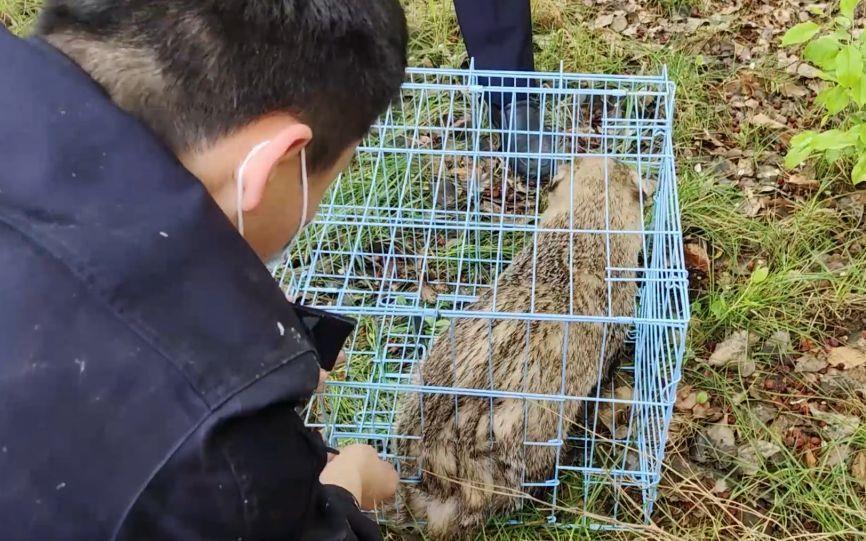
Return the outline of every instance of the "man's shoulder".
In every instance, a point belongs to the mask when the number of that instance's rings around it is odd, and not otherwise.
[[[41,539],[65,537],[61,525],[78,524],[76,517],[65,513],[85,513],[97,518],[77,525],[76,538],[109,538],[114,523],[125,511],[125,506],[154,469],[193,427],[210,414],[207,405],[177,370],[109,305],[69,268],[37,244],[29,241],[17,230],[0,221],[0,252],[5,260],[0,267],[0,341],[3,345],[3,360],[0,364],[0,437],[4,451],[0,463],[0,522],[13,528],[5,533],[11,539]]]

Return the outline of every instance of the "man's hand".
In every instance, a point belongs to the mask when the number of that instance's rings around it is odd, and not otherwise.
[[[316,390],[317,393],[321,393],[324,391],[326,382],[330,374],[324,370],[320,369],[319,379],[318,384]]]
[[[351,445],[342,449],[339,454],[330,459],[320,476],[320,483],[339,486],[351,492],[364,510],[372,510],[379,504],[393,498],[397,489],[399,478],[395,468],[389,463],[379,459],[375,449],[367,445]]]
[[[325,385],[330,373],[324,370],[320,369],[319,382],[316,391],[317,393],[321,393],[325,390]],[[345,360],[345,354],[341,351],[338,356],[334,368],[335,370],[339,368],[344,364]]]

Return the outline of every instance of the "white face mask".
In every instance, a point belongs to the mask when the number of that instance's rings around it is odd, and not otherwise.
[[[244,183],[244,177],[247,166],[253,157],[266,146],[271,142],[265,141],[258,144],[250,151],[241,164],[237,172],[237,195],[236,199],[238,215],[238,231],[243,237],[244,235],[243,197]],[[305,152],[303,147],[300,152],[301,170],[302,194],[302,205],[301,218],[297,229],[295,233],[287,244],[287,246],[291,244],[296,239],[307,224],[309,197],[309,185]],[[274,260],[278,260],[282,257],[280,253],[266,263],[269,267],[273,264]]]

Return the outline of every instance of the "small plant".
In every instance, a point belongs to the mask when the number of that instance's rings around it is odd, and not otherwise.
[[[800,23],[788,30],[782,40],[782,46],[800,46],[805,44],[803,55],[807,61],[820,70],[820,77],[831,84],[817,95],[816,102],[827,111],[822,124],[834,119],[836,128],[820,132],[810,130],[802,132],[791,139],[790,148],[785,160],[785,166],[791,168],[796,167],[812,157],[821,156],[831,164],[843,159],[855,162],[851,171],[851,180],[855,185],[866,180],[866,66],[863,61],[866,54],[866,36],[862,30],[858,31],[853,30],[854,13],[861,0],[840,0],[840,14],[823,26],[811,21]]]

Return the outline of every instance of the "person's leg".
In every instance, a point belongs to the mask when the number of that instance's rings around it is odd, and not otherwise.
[[[535,70],[532,46],[531,10],[529,0],[454,0],[457,15],[465,45],[469,56],[475,59],[475,67],[484,70],[526,71]],[[511,87],[526,84],[524,80],[479,78],[479,83],[485,86],[504,86]],[[491,104],[500,108],[511,100],[512,93],[491,93],[485,97]]]
[[[533,71],[534,67],[530,0],[454,0],[457,15],[468,54],[475,60],[475,67],[482,70]],[[491,121],[495,127],[506,127],[502,147],[509,151],[524,153],[549,153],[553,151],[553,137],[544,133],[544,124],[537,100],[530,99],[528,94],[514,91],[484,93],[484,97],[491,106]],[[552,175],[553,161],[518,158],[510,161],[513,168],[527,179],[545,181]],[[479,83],[487,87],[520,88],[537,84],[531,79],[507,77],[479,77]]]

